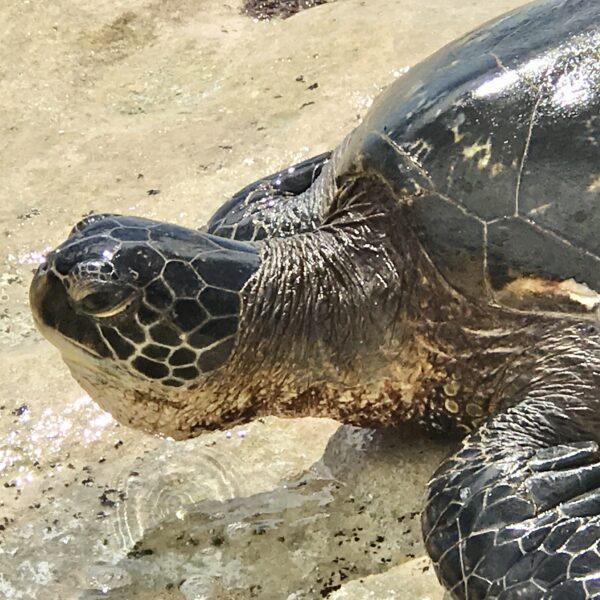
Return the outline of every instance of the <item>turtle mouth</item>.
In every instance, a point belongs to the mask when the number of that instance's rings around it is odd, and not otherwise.
[[[75,340],[67,337],[57,330],[49,327],[41,321],[34,317],[34,321],[39,332],[54,346],[60,351],[66,363],[70,363],[85,364],[89,366],[90,360],[95,361],[102,360],[103,356],[90,348]]]

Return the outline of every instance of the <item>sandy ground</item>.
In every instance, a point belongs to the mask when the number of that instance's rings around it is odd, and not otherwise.
[[[426,479],[446,450],[443,443],[352,429],[327,420],[270,420],[178,444],[124,429],[96,407],[71,380],[58,355],[34,330],[26,302],[31,271],[45,249],[58,244],[80,217],[92,211],[138,214],[191,226],[202,224],[220,203],[245,184],[265,174],[333,147],[361,118],[378,92],[420,59],[463,32],[523,2],[519,0],[343,0],[313,8],[284,21],[256,22],[239,14],[239,5],[210,0],[54,0],[4,0],[0,7],[0,201],[0,597],[10,599],[59,598],[321,598],[442,598],[419,541],[418,512]]]

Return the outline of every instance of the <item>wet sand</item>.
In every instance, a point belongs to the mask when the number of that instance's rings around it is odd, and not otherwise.
[[[284,21],[258,22],[240,14],[240,4],[190,0],[112,0],[40,3],[5,0],[0,8],[3,42],[0,48],[0,227],[0,353],[0,596],[8,599],[63,598],[322,598],[441,598],[443,593],[422,553],[417,516],[426,480],[447,449],[443,441],[358,430],[327,420],[267,420],[178,444],[121,427],[92,403],[71,379],[57,352],[35,332],[26,301],[31,272],[44,250],[59,243],[78,219],[92,211],[136,214],[198,227],[231,193],[260,176],[331,148],[360,120],[379,91],[439,46],[523,1],[340,0],[304,11]]]

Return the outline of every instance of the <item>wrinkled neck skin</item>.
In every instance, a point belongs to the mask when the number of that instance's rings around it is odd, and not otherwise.
[[[285,239],[270,239],[264,244],[263,267],[248,287],[238,348],[228,374],[236,398],[245,400],[240,419],[262,415],[330,417],[357,426],[391,427],[413,421],[429,429],[464,434],[479,426],[487,416],[536,394],[549,397],[556,389],[565,394],[577,387],[577,403],[586,404],[590,395],[597,395],[600,360],[596,330],[592,322],[563,315],[540,315],[475,305],[456,293],[442,278],[418,243],[394,194],[379,179],[366,177],[347,182],[336,196],[327,221],[319,230]]]
[[[261,267],[242,291],[243,305],[236,347],[228,363],[201,382],[178,390],[138,380],[124,372],[95,369],[93,364],[66,360],[75,378],[101,406],[127,425],[181,439],[243,423],[264,415],[328,417],[359,426],[391,427],[411,421],[433,430],[464,434],[479,426],[488,415],[528,398],[555,400],[569,412],[571,405],[590,405],[590,397],[596,402],[600,369],[600,343],[592,322],[553,316],[530,315],[471,304],[447,285],[421,248],[392,193],[382,181],[363,177],[349,182],[339,191],[325,223],[316,230],[261,242]]]

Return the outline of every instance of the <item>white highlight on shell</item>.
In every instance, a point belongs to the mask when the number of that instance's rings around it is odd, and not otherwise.
[[[501,70],[497,76],[482,83],[479,87],[474,90],[473,95],[478,98],[483,98],[510,91],[513,86],[521,79],[529,79],[534,78],[551,66],[554,60],[553,56],[542,56],[534,59],[527,63],[517,70]]]
[[[558,105],[564,107],[568,107],[587,102],[593,93],[592,87],[593,83],[588,77],[586,77],[580,72],[575,71],[567,73],[560,78],[556,84],[556,90],[553,96],[553,102]]]
[[[487,81],[474,90],[473,95],[480,98],[497,95],[513,85],[519,80],[519,73],[516,71],[508,71],[500,74],[496,77]]]

